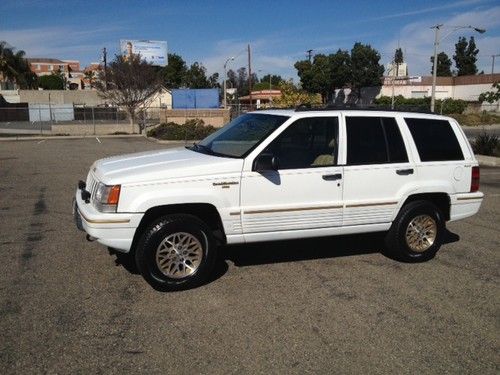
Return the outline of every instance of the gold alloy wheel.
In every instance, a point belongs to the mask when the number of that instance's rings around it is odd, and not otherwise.
[[[196,237],[189,233],[183,232],[177,232],[168,236],[161,242],[156,251],[156,263],[160,271],[167,277],[177,279],[189,276],[195,273],[200,266],[203,255],[203,249],[201,243]]]
[[[435,242],[437,234],[437,224],[434,218],[428,215],[419,215],[411,220],[407,227],[405,237],[407,244],[412,251],[420,253],[429,249]]]

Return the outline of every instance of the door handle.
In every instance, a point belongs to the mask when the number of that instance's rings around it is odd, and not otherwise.
[[[329,181],[340,180],[342,178],[342,174],[339,173],[337,174],[324,175],[321,177],[325,180]]]
[[[409,175],[414,173],[414,169],[410,168],[411,169],[400,169],[395,172],[399,175]]]

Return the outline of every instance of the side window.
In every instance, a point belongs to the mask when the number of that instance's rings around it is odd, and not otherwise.
[[[420,156],[421,161],[440,161],[463,160],[464,158],[461,148],[454,132],[449,122],[445,120],[405,118],[406,122],[414,140]]]
[[[402,137],[395,119],[390,117],[371,117],[354,116],[346,118],[347,136],[347,164],[351,165],[392,163],[407,162],[408,160],[406,149]]]
[[[387,141],[388,147],[389,163],[399,163],[408,162],[408,157],[404,142],[402,137],[397,123],[395,119],[391,117],[381,118],[382,123],[385,133]]]
[[[278,158],[279,164],[279,169],[294,169],[307,168],[336,165],[338,148],[338,117],[316,117],[314,118],[304,118],[298,120],[292,124],[269,145],[264,152],[269,152]]]

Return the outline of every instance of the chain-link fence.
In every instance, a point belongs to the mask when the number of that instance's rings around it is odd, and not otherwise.
[[[245,108],[240,106],[234,110],[214,109],[172,109],[164,107],[150,107],[137,109],[132,123],[129,114],[123,108],[111,107],[103,107],[79,106],[71,104],[60,104],[56,105],[46,104],[18,104],[10,107],[0,107],[0,134],[28,134],[51,135],[79,135],[140,133],[162,123],[171,122],[183,124],[192,119],[201,119],[205,124],[220,127],[229,122],[232,118],[244,112]]]
[[[96,107],[65,105],[38,104],[21,107],[0,107],[0,132],[15,134],[55,134],[59,132],[63,134],[94,134],[133,133],[138,132],[139,125],[143,128],[160,123],[160,108],[151,108],[139,110],[136,114],[134,120],[135,125],[132,127],[129,114],[125,110],[114,107]]]

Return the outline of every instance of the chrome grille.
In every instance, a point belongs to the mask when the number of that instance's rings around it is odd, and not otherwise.
[[[98,185],[98,181],[90,171],[87,178],[86,186],[86,190],[91,193],[91,198],[94,198],[95,193]]]

